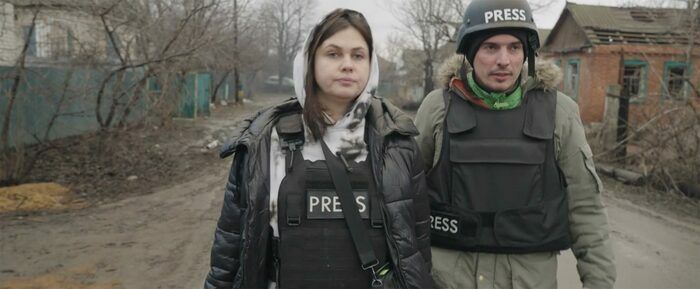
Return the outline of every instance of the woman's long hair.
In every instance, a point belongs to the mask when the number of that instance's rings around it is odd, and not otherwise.
[[[350,27],[354,28],[359,32],[366,42],[370,53],[373,53],[373,41],[370,27],[365,18],[362,14],[356,11],[348,9],[336,9],[330,13],[318,24],[314,28],[310,40],[310,45],[306,52],[307,62],[307,69],[304,86],[306,96],[303,115],[305,121],[311,132],[313,138],[318,140],[322,137],[326,130],[327,126],[331,125],[323,115],[323,108],[319,99],[318,92],[319,88],[315,78],[315,55],[318,48],[324,41],[340,31]]]

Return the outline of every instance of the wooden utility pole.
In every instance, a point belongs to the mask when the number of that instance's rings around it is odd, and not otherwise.
[[[688,44],[686,52],[686,63],[688,71],[693,71],[693,53],[695,41],[695,36],[698,22],[699,22],[698,18],[697,11],[700,7],[696,7],[697,1],[699,0],[688,0],[688,7],[690,27],[688,29]],[[687,77],[685,77],[685,80],[692,89],[691,77],[690,73],[686,73]],[[688,92],[688,90],[684,90],[684,94]]]
[[[242,102],[240,92],[241,88],[240,83],[240,76],[239,71],[240,59],[239,47],[238,43],[239,37],[239,19],[240,13],[238,5],[238,0],[234,0],[234,46],[234,88],[235,100],[236,104],[240,104]]]
[[[618,82],[621,88],[620,95],[618,99],[619,101],[617,124],[617,133],[616,142],[618,146],[616,150],[616,156],[620,159],[625,158],[627,154],[627,141],[629,106],[629,87],[626,86],[624,82],[625,68],[625,64],[624,49],[620,49],[619,75]]]

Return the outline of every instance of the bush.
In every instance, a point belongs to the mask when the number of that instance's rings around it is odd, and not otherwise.
[[[641,173],[646,176],[647,183],[653,187],[667,191],[681,192],[687,195],[694,195],[700,181],[700,103],[692,99],[684,103],[668,103],[660,109],[641,115],[639,124],[629,129],[629,142],[627,146],[627,156],[623,158],[615,158],[615,151],[619,146],[603,145],[610,144],[611,133],[614,139],[614,130],[609,126],[598,125],[589,127],[588,133],[591,138],[590,142],[596,153],[597,158],[623,166],[627,169]],[[607,143],[602,139],[608,139]]]

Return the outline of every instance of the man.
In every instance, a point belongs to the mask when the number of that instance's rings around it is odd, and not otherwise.
[[[535,70],[535,56],[539,41],[529,6],[525,0],[473,0],[467,8],[459,34],[456,63],[445,82],[445,88],[433,91],[424,99],[415,119],[421,135],[417,139],[426,164],[432,164],[428,176],[428,187],[431,200],[431,227],[433,276],[439,288],[556,288],[557,258],[559,251],[571,248],[577,259],[577,267],[584,289],[613,288],[616,275],[605,213],[600,198],[602,186],[594,168],[591,150],[586,140],[577,105],[571,98],[556,91],[558,68],[540,65]],[[527,72],[522,68],[528,60]]]

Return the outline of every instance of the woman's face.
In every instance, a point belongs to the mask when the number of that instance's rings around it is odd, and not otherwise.
[[[354,27],[349,27],[336,33],[327,39],[320,45],[315,54],[315,71],[314,76],[319,89],[319,96],[323,102],[340,103],[350,103],[363,91],[369,79],[370,63],[371,56],[366,42],[360,33]]]

